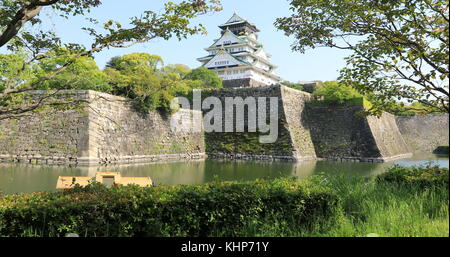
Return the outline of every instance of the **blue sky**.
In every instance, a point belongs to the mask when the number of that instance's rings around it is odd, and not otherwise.
[[[194,68],[201,64],[195,59],[206,55],[204,48],[212,44],[213,40],[218,38],[220,30],[217,26],[228,20],[235,10],[242,17],[255,24],[261,31],[259,35],[259,41],[264,44],[266,51],[272,55],[271,62],[278,66],[276,73],[284,79],[292,81],[333,80],[338,77],[338,72],[345,64],[343,59],[348,53],[336,49],[322,48],[310,49],[304,54],[293,52],[291,46],[293,39],[285,36],[282,31],[277,31],[273,24],[277,18],[290,15],[288,0],[221,0],[224,8],[222,12],[201,16],[193,21],[201,23],[208,29],[208,35],[196,35],[181,41],[174,39],[167,41],[160,39],[125,49],[107,49],[94,56],[100,68],[104,67],[105,63],[112,57],[135,52],[146,52],[162,56],[166,64],[182,63]],[[110,19],[116,20],[125,25],[130,17],[138,16],[145,10],[162,11],[164,1],[148,0],[104,0],[102,6],[93,10],[88,16],[94,17],[102,23]],[[52,10],[48,9],[40,15],[44,21],[41,26],[50,27],[66,42],[76,42],[90,46],[90,37],[79,28],[89,25],[85,22],[85,17],[70,17],[67,21],[52,14]]]

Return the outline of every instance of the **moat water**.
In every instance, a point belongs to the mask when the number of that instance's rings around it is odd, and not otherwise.
[[[46,165],[14,164],[0,163],[0,191],[6,194],[22,193],[42,191],[55,191],[58,176],[94,176],[97,171],[110,171],[121,172],[122,176],[143,177],[151,177],[153,181],[160,185],[201,184],[216,181],[250,181],[259,178],[273,178],[294,176],[300,178],[306,178],[312,175],[323,173],[335,175],[362,176],[375,176],[384,172],[393,165],[412,166],[438,165],[442,167],[449,167],[449,155],[417,154],[410,158],[384,163],[366,163],[326,161],[322,160],[292,163],[288,162],[265,162],[208,160],[202,161],[137,165],[131,165],[88,167],[50,166]]]

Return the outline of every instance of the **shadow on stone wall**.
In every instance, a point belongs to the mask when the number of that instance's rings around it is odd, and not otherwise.
[[[366,118],[361,117],[357,114],[363,109],[359,106],[342,106],[338,105],[332,106],[320,106],[310,103],[305,109],[304,119],[302,123],[307,125],[310,131],[315,150],[318,157],[330,159],[353,159],[366,162],[366,158],[371,158],[376,159],[382,157]]]

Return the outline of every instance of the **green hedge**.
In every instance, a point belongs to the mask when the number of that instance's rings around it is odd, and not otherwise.
[[[400,166],[394,166],[387,171],[387,172],[380,175],[376,178],[377,183],[395,183],[403,185],[418,185],[422,187],[443,186],[448,188],[449,184],[449,170],[446,168],[441,168],[437,166],[429,167],[414,167],[408,168]]]
[[[59,192],[48,192],[0,196],[0,236],[62,236],[69,232],[77,233],[83,236],[236,236],[242,227],[252,223],[286,220],[296,226],[307,229],[337,218],[340,212],[338,196],[329,189],[306,181],[300,182],[290,179],[277,179],[268,181],[214,183],[197,186],[184,186],[141,188],[134,186],[107,188],[101,185],[96,185]]]
[[[435,154],[447,154],[448,156],[449,152],[449,146],[439,146],[432,152]]]

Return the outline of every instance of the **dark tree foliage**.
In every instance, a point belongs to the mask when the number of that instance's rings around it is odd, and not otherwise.
[[[27,113],[50,103],[48,98],[38,99],[30,103],[23,100],[29,92],[41,88],[43,84],[56,78],[63,73],[80,58],[91,56],[95,53],[112,47],[125,48],[133,45],[150,41],[156,38],[161,38],[167,40],[174,37],[180,40],[194,34],[207,32],[201,24],[191,24],[191,20],[199,15],[221,10],[220,0],[183,0],[176,3],[169,1],[165,3],[163,10],[157,12],[150,10],[144,10],[141,14],[131,18],[129,24],[123,26],[118,22],[111,20],[107,21],[102,24],[93,18],[88,18],[93,27],[83,28],[92,38],[93,43],[89,46],[82,45],[75,43],[65,43],[52,31],[45,31],[33,29],[33,25],[40,23],[39,15],[43,8],[53,8],[57,14],[65,18],[75,15],[86,15],[92,8],[101,6],[102,1],[98,0],[2,0],[0,7],[0,47],[5,47],[13,55],[0,55],[0,68],[2,72],[0,78],[0,119],[19,117]],[[50,58],[56,58],[66,60],[50,69],[35,71],[40,62]],[[25,29],[24,24],[30,24],[32,29]],[[10,60],[15,59],[16,63]]]
[[[304,52],[309,48],[328,47],[350,50],[352,54],[346,59],[347,67],[341,70],[340,80],[352,86],[368,97],[373,104],[371,113],[379,114],[381,110],[388,108],[396,100],[402,99],[410,102],[417,101],[427,106],[449,112],[449,0],[382,0],[370,1],[348,0],[290,0],[292,16],[277,19],[275,26],[294,38],[293,50]]]

